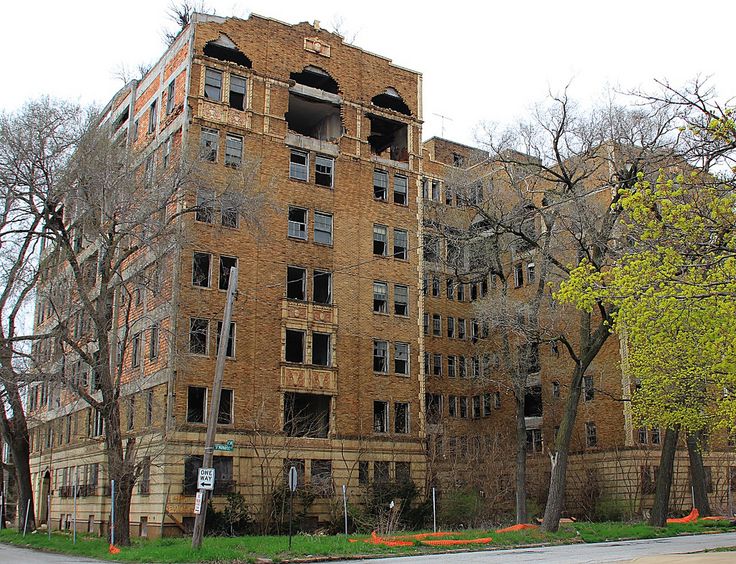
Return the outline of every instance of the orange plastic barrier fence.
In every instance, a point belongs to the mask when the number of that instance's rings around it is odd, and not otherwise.
[[[477,544],[487,544],[493,541],[491,537],[485,537],[487,538],[467,539],[449,539],[427,540],[420,541],[421,544],[433,546],[452,546],[456,545]]]
[[[518,524],[504,528],[494,531],[497,533],[501,533],[512,532],[529,529],[537,529],[539,525],[527,524]]]
[[[702,521],[705,520],[709,521],[713,521],[724,520],[728,521],[732,520],[730,519],[726,516],[710,516],[706,517],[702,517],[698,520]]]
[[[697,520],[699,516],[699,512],[697,508],[693,508],[690,513],[686,516],[681,518],[670,518],[665,521],[669,524],[686,523],[693,522]]]
[[[117,554],[121,552],[120,548],[119,548],[112,544],[110,544],[109,547],[109,553],[112,554]]]
[[[449,532],[422,533],[414,535],[407,535],[387,538],[383,538],[377,535],[376,531],[372,531],[370,539],[348,539],[351,543],[360,542],[364,542],[370,544],[379,544],[387,546],[413,546],[418,542],[422,544],[433,546],[449,546],[469,544],[486,544],[491,542],[492,538],[488,537],[475,539],[440,539],[436,537],[450,536],[457,533]]]

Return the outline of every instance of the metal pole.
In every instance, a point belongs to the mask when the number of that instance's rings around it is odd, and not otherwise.
[[[732,485],[733,467],[729,465],[728,471],[729,469],[728,480],[728,511],[729,519],[733,517],[733,504]]]
[[[227,295],[221,331],[211,398],[210,403],[210,408],[207,419],[207,428],[202,468],[212,468],[214,446],[222,385],[227,349],[229,338],[233,304],[237,288],[238,269],[234,267],[230,269]],[[199,549],[202,543],[207,510],[208,492],[202,489],[203,495],[203,501],[200,513],[196,515],[192,539],[192,549]]]
[[[293,507],[293,490],[290,489],[290,493],[289,516],[289,540],[288,549],[290,553],[292,546],[292,529]]]
[[[1,531],[4,527],[4,495],[2,491],[0,491],[0,529]]]
[[[114,546],[115,540],[115,481],[114,478],[111,482],[111,539],[110,544]]]
[[[434,486],[432,489],[432,497],[433,519],[433,531],[437,533],[436,514],[436,490]]]
[[[49,541],[51,538],[51,522],[50,518],[51,514],[50,508],[51,496],[49,493],[47,496],[47,529]]]
[[[343,499],[344,511],[344,524],[345,534],[347,537],[348,533],[348,520],[347,503],[346,490],[346,486],[344,483],[342,486]]]
[[[77,502],[78,480],[78,468],[75,474],[74,486],[73,507],[73,544],[76,544],[77,526]]]
[[[23,535],[25,538],[26,534],[28,521],[31,499],[29,498],[27,502],[26,512],[25,515]]]

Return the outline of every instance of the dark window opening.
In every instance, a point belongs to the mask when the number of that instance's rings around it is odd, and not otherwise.
[[[392,110],[407,115],[411,115],[411,111],[398,92],[393,88],[387,88],[386,91],[373,97],[370,101],[376,106]]]
[[[369,468],[368,461],[359,461],[358,470],[358,481],[359,485],[367,485],[369,481]]]
[[[227,290],[229,281],[230,272],[231,268],[237,267],[237,258],[233,257],[222,256],[220,257],[219,272],[219,277],[218,286],[220,290]]]
[[[320,100],[290,92],[288,110],[285,115],[288,129],[296,133],[309,137],[325,141],[335,141],[343,134],[343,126],[340,107],[330,102]]]
[[[126,107],[116,119],[113,126],[113,129],[115,132],[121,128],[123,124],[125,124],[129,118],[129,107]]]
[[[390,159],[395,161],[408,162],[409,153],[408,146],[407,125],[403,123],[391,120],[372,114],[367,114],[371,127],[368,140],[373,154],[380,157]]]
[[[430,424],[436,424],[440,423],[442,415],[442,396],[438,394],[428,394],[425,395],[426,413],[426,421]]]
[[[228,493],[232,492],[234,488],[233,471],[233,457],[215,456],[213,459],[213,466],[216,478],[214,492],[215,495]],[[201,468],[203,463],[203,457],[200,455],[192,455],[185,458],[184,471],[184,494],[194,494],[197,490],[197,481],[199,468]]]
[[[194,354],[207,355],[207,345],[209,321],[206,319],[191,318],[190,321],[189,348],[190,353]]]
[[[334,489],[332,479],[332,465],[330,460],[311,460],[311,482],[318,495],[327,496],[331,495]]]
[[[312,364],[320,366],[331,366],[331,338],[330,334],[317,333],[313,333],[312,338]]]
[[[234,358],[235,354],[234,353],[235,337],[236,329],[235,322],[231,322],[228,335],[226,349],[226,357],[230,358]],[[219,352],[220,338],[222,327],[222,322],[218,322],[217,327],[217,348]]]
[[[209,287],[210,283],[210,271],[211,255],[207,253],[194,252],[193,257],[192,284],[199,287]]]
[[[225,389],[221,389],[220,400],[217,424],[226,425],[232,424],[233,390]]]
[[[284,395],[284,419],[285,423],[284,430],[288,436],[297,436],[317,438],[326,438],[329,430],[330,410],[331,397],[326,395],[306,394],[289,392]]]
[[[404,434],[409,433],[409,403],[397,402],[394,405],[394,432],[397,433]]]
[[[302,301],[306,299],[306,269],[298,267],[289,266],[287,269],[287,298]]]
[[[192,423],[204,423],[205,421],[207,389],[203,387],[197,387],[191,386],[188,387],[187,408],[187,422]]]
[[[334,158],[331,158],[318,155],[315,158],[315,184],[327,187],[332,188],[333,184]]]
[[[297,83],[310,87],[319,89],[329,93],[338,94],[339,87],[336,81],[324,70],[314,66],[309,65],[300,72],[292,72],[289,77]]]
[[[305,335],[304,331],[286,329],[286,336],[285,359],[288,362],[304,363],[304,339]]]
[[[382,401],[374,401],[373,420],[374,418],[374,432],[379,433],[384,433],[388,432],[388,402]]]
[[[387,200],[388,188],[388,174],[386,171],[378,170],[374,170],[373,180],[374,198],[378,200],[385,201]]]
[[[542,434],[540,429],[528,429],[526,432],[526,437],[527,451],[533,453],[538,453],[543,451],[543,447]]]
[[[389,461],[374,461],[374,483],[384,483],[388,482],[389,478]]]
[[[307,240],[307,210],[300,208],[290,207],[288,214],[288,236],[299,239]]]
[[[541,417],[543,414],[542,390],[541,386],[531,386],[526,388],[525,394],[524,417]]]
[[[246,90],[246,79],[242,77],[231,75],[230,79],[229,102],[229,106],[234,109],[241,110],[245,110]]]
[[[215,41],[211,41],[206,44],[203,50],[205,56],[232,63],[248,68],[252,68],[252,62],[245,54],[240,51],[230,39],[223,35]]]
[[[313,276],[313,299],[315,303],[322,304],[332,304],[331,287],[331,273],[329,272],[315,270]]]
[[[204,98],[221,101],[222,91],[222,72],[216,69],[206,68],[205,71],[205,75]]]
[[[583,380],[584,396],[584,401],[593,401],[595,393],[593,377],[585,375]]]

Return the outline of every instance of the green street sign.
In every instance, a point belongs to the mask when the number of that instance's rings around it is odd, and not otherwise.
[[[234,447],[234,440],[229,440],[222,444],[215,444],[214,446],[214,450],[217,451],[233,451]]]

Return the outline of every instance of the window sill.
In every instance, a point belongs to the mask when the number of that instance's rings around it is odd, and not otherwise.
[[[314,244],[318,246],[329,248],[331,248],[333,247],[333,243],[325,243],[314,241]]]
[[[387,312],[375,311],[374,309],[373,313],[376,315],[387,317],[390,317],[390,314]]]
[[[308,243],[308,238],[301,238],[287,235],[287,238],[292,241],[297,242]]]

